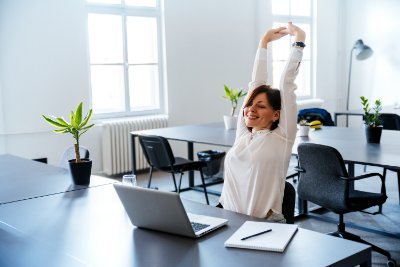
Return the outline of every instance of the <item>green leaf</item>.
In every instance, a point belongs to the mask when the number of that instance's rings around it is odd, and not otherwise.
[[[79,125],[82,121],[82,108],[83,104],[81,101],[77,108],[75,114],[76,118],[75,116],[76,124]]]
[[[94,126],[94,124],[90,125],[86,127],[82,128],[81,133],[80,132],[79,137],[83,134],[87,132],[88,130]]]
[[[44,115],[41,116],[51,125],[57,127],[62,128],[66,127],[64,125]]]
[[[59,133],[68,133],[68,131],[69,133],[68,128],[66,128],[62,129],[54,130],[54,132]]]
[[[81,128],[85,126],[88,122],[90,119],[92,115],[92,109],[90,109],[88,113],[85,117],[83,121],[79,126]]]
[[[73,111],[71,111],[70,114],[70,120],[72,127],[76,128],[77,127],[75,119],[75,115]]]
[[[61,117],[57,117],[59,118],[56,118],[59,123],[67,127],[70,125]]]

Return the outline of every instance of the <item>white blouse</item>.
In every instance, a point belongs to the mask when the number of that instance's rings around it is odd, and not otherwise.
[[[281,108],[279,124],[275,131],[265,130],[249,132],[245,124],[243,113],[243,105],[239,115],[235,143],[226,155],[224,169],[224,184],[221,196],[219,201],[225,209],[261,218],[265,218],[270,210],[278,214],[282,214],[282,204],[286,175],[297,130],[297,113],[296,96],[294,92],[297,87],[294,83],[303,54],[301,49],[293,47],[283,72],[280,83],[281,101]],[[249,85],[249,93],[259,86],[267,84],[267,48],[258,48],[253,68],[252,81]]]

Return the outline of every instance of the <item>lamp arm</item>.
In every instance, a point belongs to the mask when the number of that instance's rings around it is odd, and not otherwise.
[[[347,95],[346,110],[349,110],[349,103],[350,93],[351,77],[352,66],[352,62],[354,47],[351,50],[349,63],[349,67],[348,82]]]

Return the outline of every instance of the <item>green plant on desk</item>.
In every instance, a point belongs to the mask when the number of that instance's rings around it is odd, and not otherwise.
[[[361,96],[360,98],[363,106],[364,114],[364,119],[367,142],[370,143],[380,143],[381,136],[382,134],[382,130],[383,128],[382,123],[379,118],[380,114],[380,112],[382,109],[382,105],[380,100],[375,100],[375,105],[372,109],[373,111],[371,114],[371,109],[370,107],[369,100],[363,96]]]
[[[230,100],[232,109],[231,110],[231,116],[233,117],[238,104],[239,99],[245,96],[248,93],[244,93],[242,89],[238,89],[230,88],[226,85],[224,85],[225,96],[222,96],[225,98],[229,100]]]
[[[376,101],[375,99],[375,105],[372,109],[373,111],[371,114],[371,109],[370,107],[369,100],[363,96],[360,97],[363,106],[364,116],[364,121],[366,126],[373,127],[377,127],[382,125],[382,124],[379,118],[380,114],[380,112],[382,109],[382,105],[381,100],[377,99]]]
[[[310,124],[307,120],[303,119],[299,121],[299,125],[302,126],[310,126]]]
[[[68,122],[62,117],[57,117],[53,116],[51,117],[43,115],[42,116],[49,124],[57,128],[54,132],[59,133],[70,133],[75,140],[74,149],[77,163],[81,162],[81,159],[79,149],[79,142],[81,135],[85,133],[95,125],[93,124],[87,125],[92,115],[92,109],[90,109],[83,119],[82,110],[83,103],[81,102],[78,106],[75,112],[73,111],[70,112],[70,122]]]

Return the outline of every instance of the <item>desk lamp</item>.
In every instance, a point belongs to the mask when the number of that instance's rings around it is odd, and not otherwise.
[[[350,56],[349,71],[348,80],[347,101],[346,106],[346,110],[349,110],[349,106],[350,88],[351,76],[352,64],[353,52],[355,51],[357,61],[358,60],[364,60],[369,58],[373,53],[373,51],[369,46],[365,45],[361,39],[358,39],[355,43],[351,50]],[[346,117],[346,128],[348,125],[348,117]]]

